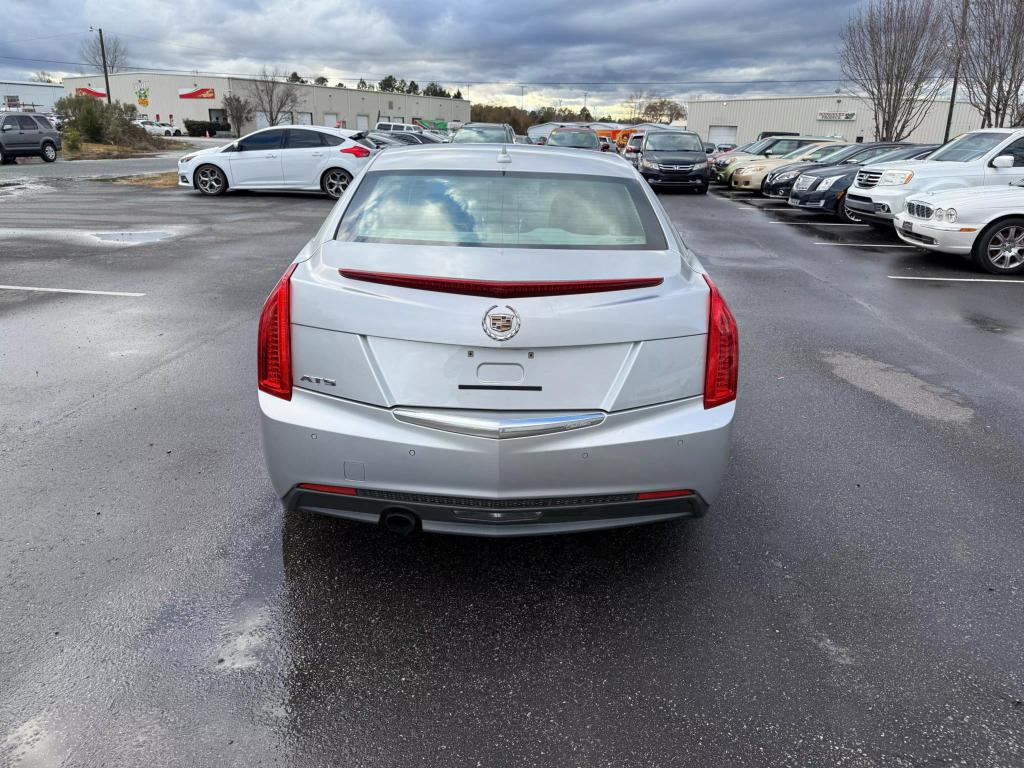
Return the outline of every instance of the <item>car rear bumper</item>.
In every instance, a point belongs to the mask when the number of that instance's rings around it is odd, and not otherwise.
[[[979,231],[975,228],[970,232],[960,232],[960,224],[939,224],[909,217],[905,212],[895,216],[894,225],[898,236],[906,243],[934,251],[955,254],[968,255],[972,252],[974,243]],[[909,222],[913,231],[906,231],[903,226]]]
[[[504,439],[477,437],[397,421],[392,411],[295,388],[291,402],[259,393],[264,454],[272,483],[287,506],[375,523],[384,511],[396,508],[413,512],[425,530],[487,536],[507,536],[573,532],[645,523],[701,513],[716,497],[726,469],[735,403],[704,410],[702,397],[608,414],[601,425],[555,434]],[[354,488],[355,494],[334,494],[297,489],[300,483]],[[661,499],[637,499],[636,494],[679,489],[692,490],[692,495]],[[520,514],[495,516],[512,510]]]

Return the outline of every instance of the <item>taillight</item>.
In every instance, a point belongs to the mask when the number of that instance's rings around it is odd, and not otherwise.
[[[292,395],[292,382],[290,336],[290,278],[298,265],[293,262],[288,268],[266,300],[259,319],[257,352],[258,360],[258,386],[259,390],[289,401]]]
[[[358,158],[364,158],[370,155],[370,150],[362,146],[357,145],[355,146],[342,148],[340,152],[352,155]]]
[[[710,288],[710,301],[704,396],[704,408],[709,409],[735,400],[737,395],[739,345],[737,324],[732,314],[712,280],[705,273],[704,278]]]

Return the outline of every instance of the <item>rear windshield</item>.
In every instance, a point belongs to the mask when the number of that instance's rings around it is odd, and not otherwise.
[[[565,147],[594,149],[599,147],[599,140],[596,134],[588,132],[578,131],[554,131],[550,136],[548,144],[552,146],[560,146]]]
[[[452,140],[455,143],[505,143],[508,139],[507,134],[503,128],[495,126],[496,127],[467,127],[460,130],[456,133]]]
[[[336,237],[340,241],[455,246],[617,250],[659,250],[667,247],[663,230],[638,180],[587,175],[482,171],[392,171],[366,174],[342,218]]]

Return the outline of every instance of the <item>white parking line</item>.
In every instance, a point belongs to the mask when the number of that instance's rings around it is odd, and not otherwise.
[[[933,277],[898,276],[888,275],[889,279],[906,280],[933,281],[964,282],[1008,283],[1024,284],[1024,280],[991,278],[955,278]]]
[[[869,225],[864,224],[820,222],[789,222],[773,221],[769,224],[782,224],[788,226],[797,226],[801,225],[814,226],[854,227],[868,227]]]
[[[918,246],[904,245],[874,244],[840,243],[815,242],[811,244],[822,246],[862,247],[873,248],[896,248],[913,249]]]
[[[37,287],[25,286],[0,285],[0,290],[12,290],[42,292],[96,295],[127,297],[142,297],[146,295],[145,293],[73,289]]]

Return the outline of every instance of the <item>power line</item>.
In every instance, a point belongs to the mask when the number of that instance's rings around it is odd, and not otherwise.
[[[0,45],[17,44],[42,40],[46,40],[74,36],[82,36],[88,34],[88,32],[71,32],[67,33],[29,38],[24,38],[0,41]]]

